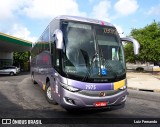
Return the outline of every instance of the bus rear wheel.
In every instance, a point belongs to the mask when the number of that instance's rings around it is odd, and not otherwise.
[[[46,83],[45,96],[46,98],[49,103],[56,105],[58,103],[52,98],[51,93],[51,89],[50,82],[48,82]]]

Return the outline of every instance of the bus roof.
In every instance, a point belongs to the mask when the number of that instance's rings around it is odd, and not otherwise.
[[[59,16],[58,16],[54,19],[61,19],[68,20],[77,21],[90,23],[102,25],[115,27],[112,25],[113,24],[100,20],[87,18],[75,16],[63,15]]]

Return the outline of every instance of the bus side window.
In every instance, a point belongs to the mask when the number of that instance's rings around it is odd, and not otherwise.
[[[51,42],[51,51],[53,59],[51,60],[53,60],[52,63],[53,67],[58,71],[59,71],[60,62],[59,61],[59,52],[57,48],[56,50],[56,45],[54,41],[52,44]]]

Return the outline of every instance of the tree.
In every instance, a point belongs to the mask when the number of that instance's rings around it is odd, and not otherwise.
[[[140,45],[140,54],[138,56],[134,57],[133,52],[133,46],[132,48],[131,44],[127,44],[125,47],[126,61],[129,62],[134,62],[136,60],[142,62],[153,62],[160,61],[160,23],[152,22],[154,23],[152,23],[141,29],[132,29],[131,33],[131,37],[132,36],[139,41]]]
[[[129,62],[134,63],[135,61],[133,49],[133,45],[130,43],[128,43],[126,44],[124,49],[126,58],[126,62]]]
[[[24,63],[29,61],[29,54],[30,56],[29,52],[14,52],[13,55],[13,62],[15,66],[20,66],[22,69],[24,65]]]

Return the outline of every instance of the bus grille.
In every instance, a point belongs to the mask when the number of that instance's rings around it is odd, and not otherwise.
[[[103,92],[101,91],[93,91],[81,90],[83,91],[79,91],[78,93],[83,95],[95,97],[100,97],[100,92]],[[110,96],[118,93],[123,90],[109,90],[107,91],[103,91],[105,94],[105,96]]]

